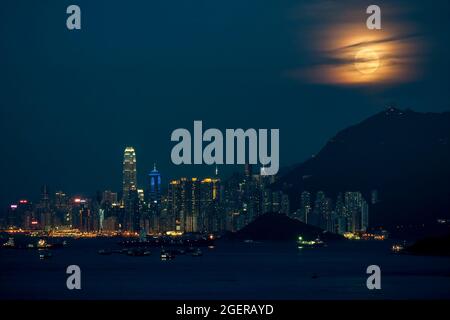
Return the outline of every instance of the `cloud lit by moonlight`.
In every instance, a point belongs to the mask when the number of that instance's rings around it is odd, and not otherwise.
[[[391,23],[384,21],[382,30],[367,30],[365,23],[365,15],[348,13],[343,20],[324,19],[329,22],[311,30],[311,40],[308,44],[310,53],[315,59],[310,63],[302,65],[288,74],[305,82],[312,83],[350,86],[355,85],[370,85],[399,83],[413,81],[418,77],[420,50],[420,36],[414,33],[414,26],[399,23],[393,18]],[[318,11],[316,16],[320,18],[323,12],[333,12],[340,11],[335,8],[325,7]]]

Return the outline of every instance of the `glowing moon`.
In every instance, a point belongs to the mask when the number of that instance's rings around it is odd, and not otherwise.
[[[380,66],[380,59],[377,53],[373,50],[366,48],[364,48],[357,52],[355,56],[355,64],[354,62],[355,67],[360,73],[365,74],[371,74],[375,72]]]

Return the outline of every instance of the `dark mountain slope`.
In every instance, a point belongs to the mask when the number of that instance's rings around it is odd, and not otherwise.
[[[319,153],[280,178],[273,188],[283,190],[290,195],[291,207],[295,209],[299,204],[300,194],[304,189],[314,193],[320,189],[332,196],[341,191],[362,191],[369,201],[370,190],[377,189],[381,201],[371,208],[370,217],[371,226],[380,225],[392,227],[398,224],[425,223],[443,217],[450,217],[450,113],[421,113],[391,108],[369,118],[361,123],[343,130],[333,137]]]

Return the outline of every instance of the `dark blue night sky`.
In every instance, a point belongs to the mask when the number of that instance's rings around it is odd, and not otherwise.
[[[156,162],[166,184],[168,178],[212,174],[212,167],[176,167],[170,163],[170,133],[177,128],[192,128],[194,120],[203,120],[204,127],[229,128],[280,128],[280,165],[289,165],[300,162],[317,152],[335,133],[378,112],[391,103],[418,111],[435,112],[449,110],[449,23],[450,3],[446,1],[376,1],[382,9],[383,32],[380,36],[382,42],[400,49],[391,58],[393,65],[403,65],[395,75],[401,80],[391,81],[388,77],[369,84],[339,84],[328,81],[327,74],[303,76],[318,66],[344,63],[329,58],[329,52],[323,50],[349,24],[365,26],[367,1],[316,1],[200,0],[196,1],[168,0],[137,1],[61,0],[30,1],[5,0],[0,3],[0,69],[1,173],[0,204],[4,205],[21,197],[37,197],[41,184],[48,184],[52,190],[61,189],[67,192],[91,194],[102,189],[120,190],[123,149],[128,145],[136,147],[140,187],[144,187],[145,177]],[[82,31],[69,31],[66,27],[66,7],[77,3],[82,9]],[[228,174],[233,168],[218,168]]]

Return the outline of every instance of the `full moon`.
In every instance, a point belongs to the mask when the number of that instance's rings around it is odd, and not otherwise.
[[[360,73],[365,74],[371,74],[375,72],[380,66],[380,59],[377,53],[373,50],[366,48],[364,48],[357,52],[355,56],[355,67]]]

